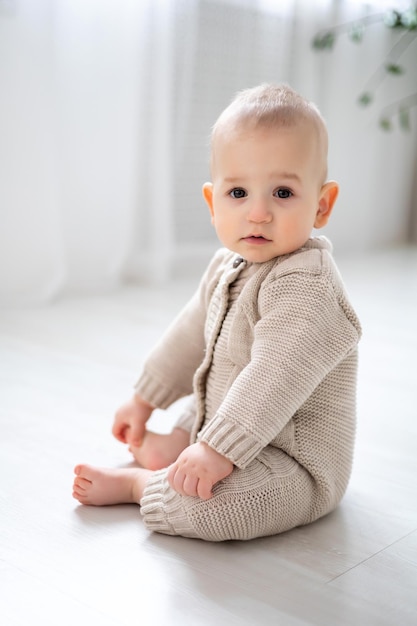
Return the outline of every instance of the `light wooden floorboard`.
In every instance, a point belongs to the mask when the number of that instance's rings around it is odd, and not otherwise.
[[[350,486],[342,504],[334,513],[312,525],[279,536],[247,542],[214,544],[148,533],[142,525],[138,506],[95,508],[77,506],[71,495],[73,465],[81,460],[111,467],[130,463],[127,451],[109,435],[114,411],[128,396],[146,353],[193,289],[197,281],[174,284],[164,290],[132,287],[101,297],[69,298],[42,308],[0,311],[0,622],[9,626],[67,625],[120,626],[137,623],[154,626],[281,624],[285,626],[416,626],[417,620],[417,254],[416,248],[384,252],[353,260],[341,259],[339,263],[365,330],[361,345],[358,399],[359,416],[355,463]],[[152,421],[155,429],[168,430],[176,414],[175,408],[168,416],[159,412]]]

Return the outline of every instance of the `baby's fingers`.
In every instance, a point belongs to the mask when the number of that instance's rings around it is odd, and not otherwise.
[[[178,493],[183,496],[198,496],[198,492],[197,488],[198,484],[198,479],[196,476],[188,475],[181,469],[176,467],[175,463],[169,470],[167,475],[168,481],[171,487]]]
[[[212,490],[212,485],[213,487],[212,481],[206,478],[200,478],[197,485],[197,494],[201,499],[206,500],[210,499],[213,495]]]
[[[183,480],[180,479],[180,474],[177,465],[174,463],[169,467],[167,477],[170,487],[179,493],[181,493]]]
[[[126,436],[126,431],[127,427],[126,425],[114,424],[112,428],[112,433],[115,438],[119,441],[123,443],[127,443]]]
[[[135,425],[131,427],[129,439],[129,444],[134,447],[139,447],[142,445],[144,433],[144,428],[142,424],[138,424],[140,425]]]
[[[193,476],[185,476],[185,478],[183,484],[183,495],[194,496],[194,497],[198,495],[198,478]]]

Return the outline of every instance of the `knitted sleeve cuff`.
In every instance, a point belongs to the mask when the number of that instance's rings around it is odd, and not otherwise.
[[[196,440],[206,443],[220,454],[226,457],[233,462],[233,464],[240,468],[246,467],[259,453],[265,446],[265,442],[258,441],[254,435],[245,430],[238,424],[232,421],[216,416],[202,429]]]
[[[191,390],[187,389],[172,388],[146,370],[144,370],[134,387],[134,391],[153,406],[162,409],[166,409],[174,402],[180,398],[189,394]]]

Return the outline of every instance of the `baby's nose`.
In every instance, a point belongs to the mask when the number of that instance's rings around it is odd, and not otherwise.
[[[248,215],[248,220],[257,223],[261,223],[270,221],[271,217],[271,213],[268,202],[262,199],[257,200],[252,202],[249,208]]]

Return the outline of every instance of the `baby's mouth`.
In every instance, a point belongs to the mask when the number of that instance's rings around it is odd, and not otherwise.
[[[245,242],[256,244],[260,244],[267,243],[271,241],[262,235],[250,235],[243,238]]]

